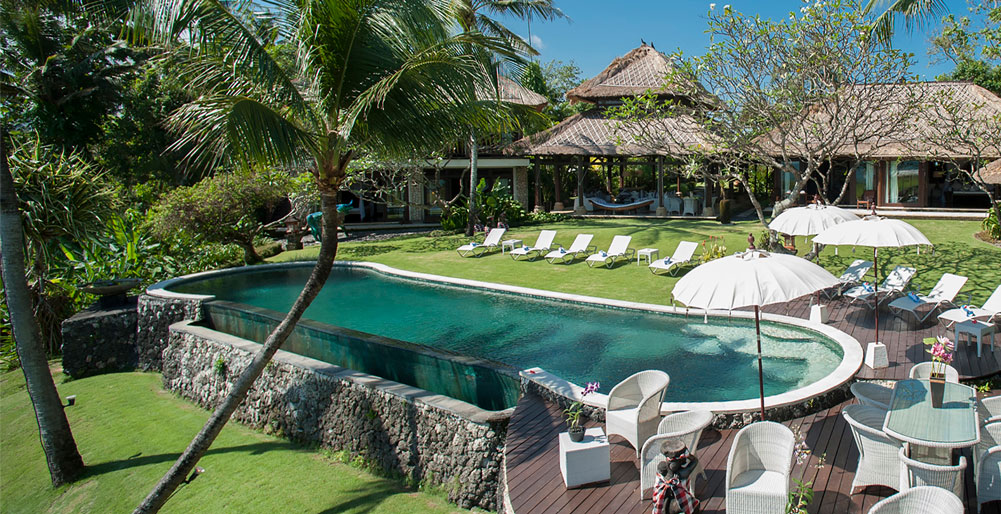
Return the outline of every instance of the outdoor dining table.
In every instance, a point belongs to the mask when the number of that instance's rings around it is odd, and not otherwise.
[[[951,464],[951,450],[975,445],[980,441],[979,420],[976,405],[976,391],[971,387],[956,383],[946,382],[941,407],[932,407],[929,381],[925,379],[899,380],[894,386],[889,408],[882,430],[891,437],[909,443],[909,451],[912,458],[936,464]]]

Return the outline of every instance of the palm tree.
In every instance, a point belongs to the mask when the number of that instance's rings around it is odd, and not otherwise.
[[[909,33],[917,26],[927,23],[931,20],[948,12],[947,3],[943,0],[869,0],[863,10],[863,14],[868,14],[876,5],[889,3],[885,11],[876,18],[873,29],[878,39],[888,46],[892,36],[897,15],[903,15],[905,28]]]
[[[268,0],[278,39],[296,47],[295,71],[281,67],[258,37],[247,5],[209,0],[153,0],[138,7],[147,11],[130,14],[132,20],[151,20],[149,27],[138,27],[136,33],[181,50],[170,54],[174,68],[205,94],[172,115],[171,126],[182,134],[177,144],[194,160],[295,164],[310,161],[321,195],[322,231],[333,236],[323,238],[315,267],[295,303],[195,438],[135,512],[156,512],[194,468],[328,278],[337,250],[336,194],[348,181],[348,164],[360,154],[421,156],[463,135],[456,127],[485,127],[498,122],[501,105],[475,102],[475,90],[490,87],[489,78],[470,48],[517,60],[519,53],[502,39],[473,31],[456,31],[448,0]]]
[[[530,44],[489,15],[509,16],[529,21],[534,18],[550,21],[566,17],[564,13],[553,5],[552,0],[452,0],[453,14],[461,29],[468,31],[477,31],[503,40],[508,46],[530,55],[539,54]],[[469,134],[470,179],[469,186],[468,219],[466,233],[472,235],[477,212],[476,205],[476,197],[478,182],[478,144],[476,131],[474,127]],[[483,65],[489,72],[495,84],[489,91],[496,91],[497,71],[498,66],[492,54],[480,50],[479,55]]]

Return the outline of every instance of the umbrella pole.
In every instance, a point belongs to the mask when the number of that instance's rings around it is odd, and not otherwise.
[[[759,389],[760,397],[761,419],[763,422],[765,419],[765,405],[764,400],[763,379],[762,356],[759,311],[759,306],[755,305],[755,318],[756,328],[757,344],[759,376]]]
[[[879,333],[879,325],[878,312],[879,308],[878,287],[878,248],[874,247],[874,282],[873,287],[875,303],[875,307],[874,311],[875,317],[875,343],[879,343],[878,335]]]

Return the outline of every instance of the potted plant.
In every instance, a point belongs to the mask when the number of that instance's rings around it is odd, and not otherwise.
[[[572,403],[571,406],[564,410],[563,413],[567,423],[569,436],[572,441],[579,442],[583,440],[585,429],[580,423],[583,405],[582,400],[579,400]],[[589,394],[595,392],[601,385],[597,382],[589,382],[581,394],[581,399]]]
[[[927,351],[932,355],[932,373],[930,379],[930,388],[932,407],[941,407],[943,399],[946,373],[945,375],[946,366],[952,362],[955,347],[952,341],[945,337],[939,336],[934,338],[928,338],[924,340],[925,344],[932,347]]]

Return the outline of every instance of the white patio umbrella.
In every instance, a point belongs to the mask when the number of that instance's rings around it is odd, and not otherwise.
[[[806,206],[787,209],[782,212],[769,223],[769,228],[783,234],[795,236],[807,236],[819,234],[829,228],[844,222],[860,220],[860,217],[849,211],[832,205],[811,204]]]
[[[730,310],[754,305],[757,342],[761,412],[762,420],[765,416],[760,327],[760,306],[785,302],[838,284],[837,278],[820,266],[799,257],[756,250],[752,247],[749,251],[714,260],[694,268],[678,281],[672,291],[673,298],[691,308]]]
[[[859,220],[843,223],[830,228],[815,237],[813,242],[828,245],[845,245],[873,247],[874,279],[874,295],[876,299],[875,318],[875,342],[879,343],[878,334],[879,330],[878,315],[879,308],[878,287],[878,248],[885,247],[899,247],[921,245],[927,245],[931,246],[931,242],[919,231],[911,225],[901,220],[886,218],[875,215],[871,215]]]

